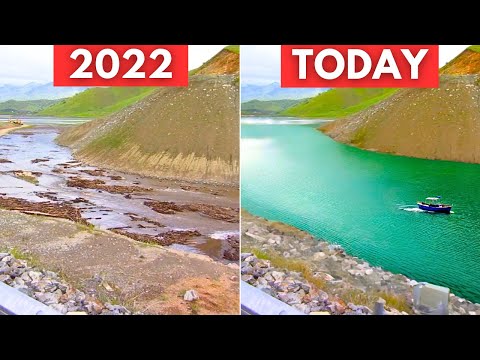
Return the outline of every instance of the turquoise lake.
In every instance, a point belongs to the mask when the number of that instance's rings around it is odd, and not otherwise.
[[[299,125],[295,120],[257,118],[242,118],[241,170],[242,207],[253,214],[293,225],[329,242],[342,245],[349,254],[362,258],[374,265],[415,279],[449,287],[453,293],[480,304],[480,165],[419,159],[369,152],[338,143],[316,130],[320,123]],[[441,195],[445,202],[453,204],[453,213],[449,215],[423,212],[416,208],[416,200]]]

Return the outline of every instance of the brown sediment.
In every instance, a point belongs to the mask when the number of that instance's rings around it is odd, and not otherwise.
[[[0,163],[11,163],[13,162],[6,159],[0,158]]]
[[[228,207],[224,207],[208,204],[196,203],[194,204],[189,204],[183,205],[183,209],[187,211],[198,212],[217,220],[220,220],[232,223],[239,223],[239,211],[240,210]]]
[[[58,202],[62,200],[57,197],[58,193],[54,192],[34,192],[35,195],[41,198],[45,198],[54,201]],[[79,197],[72,200],[67,201],[63,201],[64,204],[69,204],[67,205],[75,204],[79,203],[92,204],[90,201],[81,197]]]
[[[141,217],[137,215],[133,214],[127,214],[131,219],[133,221],[141,222],[145,222],[149,223],[158,227],[165,227],[165,225],[161,223],[151,219],[145,217]]]
[[[182,212],[183,210],[181,206],[177,205],[173,202],[151,201],[147,201],[143,204],[149,207],[153,210],[159,213],[166,214],[174,214],[177,212]]]
[[[223,254],[223,258],[227,260],[234,261],[238,261],[239,259],[239,237],[237,236],[229,236],[227,239],[227,247],[224,251]]]
[[[54,192],[34,192],[35,195],[41,198],[45,198],[54,201],[59,201],[58,197],[55,195],[58,195],[58,193]]]
[[[94,170],[80,170],[80,172],[82,172],[92,176],[105,176],[105,172],[104,170],[96,169]]]
[[[40,215],[59,218],[62,218],[86,225],[90,224],[86,220],[82,218],[80,210],[66,203],[42,202],[32,202],[22,199],[6,197],[0,197],[0,207],[7,210],[16,210],[27,214]]]
[[[185,231],[169,231],[165,233],[158,235],[153,235],[133,233],[123,229],[113,228],[109,230],[115,233],[126,236],[135,240],[147,243],[151,243],[158,244],[164,246],[168,246],[174,244],[185,244],[193,237],[202,236],[199,232],[195,230],[193,231],[189,230]]]
[[[35,159],[30,161],[32,162],[30,163],[32,163],[36,164],[35,163],[47,162],[50,160],[48,159]]]
[[[179,205],[173,202],[147,201],[143,203],[157,212],[164,214],[174,214],[178,212],[186,211],[197,212],[217,220],[220,220],[232,223],[239,223],[239,211],[240,210],[228,207],[223,207],[215,205],[198,203],[190,204]]]
[[[204,186],[200,187],[188,185],[181,185],[180,188],[185,191],[189,191],[200,192],[215,195],[219,196],[223,196],[224,195],[223,192],[216,190],[213,189],[209,187]]]
[[[116,193],[121,194],[139,192],[152,191],[152,188],[145,188],[138,186],[130,186],[108,185],[104,182],[106,181],[96,179],[92,180],[83,179],[78,177],[71,177],[67,182],[67,186],[72,187],[102,190],[111,193]]]
[[[124,180],[124,177],[116,175],[112,175],[108,177],[112,180]]]

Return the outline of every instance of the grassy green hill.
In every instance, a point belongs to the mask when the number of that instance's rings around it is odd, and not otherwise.
[[[306,101],[306,99],[292,100],[294,99],[287,99],[283,100],[271,100],[267,101],[253,100],[243,103],[242,104],[241,109],[242,115],[247,115],[268,116],[277,115],[281,112],[285,110],[302,102]]]
[[[282,112],[281,115],[300,117],[323,117],[334,118],[341,117],[353,114],[369,107],[392,95],[397,89],[369,88],[340,88],[329,90],[295,106],[289,108]]]
[[[153,87],[115,87],[99,88],[101,87],[88,89],[70,98],[66,99],[39,112],[38,115],[43,115],[63,117],[99,117],[109,115],[130,105],[150,94],[157,88]]]
[[[26,100],[24,101],[10,100],[0,103],[0,114],[17,115],[31,115],[36,113],[46,108],[59,102],[65,99],[58,99],[56,100]]]

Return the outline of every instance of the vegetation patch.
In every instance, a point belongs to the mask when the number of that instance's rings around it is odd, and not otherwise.
[[[373,105],[389,97],[395,93],[398,89],[368,88],[357,88],[353,89],[347,88],[340,88],[330,90],[322,93],[299,104],[289,108],[280,113],[282,115],[300,117],[308,117],[335,118],[342,117],[356,113]]]

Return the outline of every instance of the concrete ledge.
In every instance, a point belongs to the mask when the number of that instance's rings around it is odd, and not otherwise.
[[[288,305],[241,280],[241,311],[242,315],[305,315],[304,313]]]
[[[0,283],[0,314],[3,315],[61,315],[60,313],[19,291],[1,282]]]

